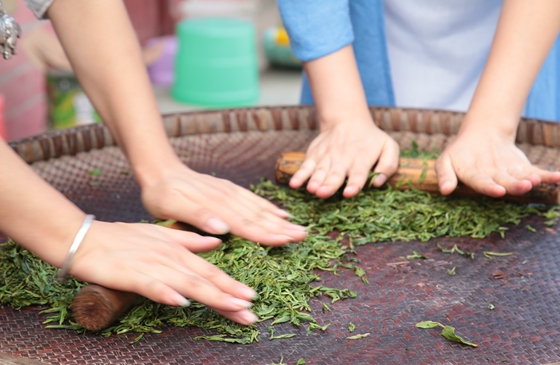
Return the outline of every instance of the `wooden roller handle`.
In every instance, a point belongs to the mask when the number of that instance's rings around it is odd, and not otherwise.
[[[435,160],[430,160],[414,158],[400,158],[398,170],[393,176],[388,179],[387,184],[391,186],[402,190],[407,189],[411,186],[419,190],[428,192],[434,194],[440,194],[439,189],[437,175],[435,168]],[[518,202],[528,202],[550,204],[559,204],[560,200],[558,185],[554,184],[540,184],[524,195],[506,195],[500,199]],[[280,154],[276,162],[275,173],[276,179],[279,184],[288,184],[289,180],[297,171],[305,159],[305,152],[286,152]],[[472,197],[483,196],[460,182],[458,186],[451,195],[457,196]]]
[[[98,331],[108,327],[130,308],[139,295],[135,293],[119,291],[111,289],[95,284],[89,284],[81,289],[74,298],[71,307],[75,319],[80,325],[89,330]],[[200,231],[187,224],[176,222],[167,227],[182,230],[194,231],[200,233]]]

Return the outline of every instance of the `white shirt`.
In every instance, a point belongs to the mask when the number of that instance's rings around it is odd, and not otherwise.
[[[503,0],[384,0],[384,12],[388,53],[396,104],[399,107],[408,107],[442,109],[461,111],[467,110],[488,56],[497,24]]]

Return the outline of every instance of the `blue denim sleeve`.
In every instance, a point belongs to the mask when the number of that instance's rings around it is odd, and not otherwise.
[[[284,25],[290,38],[291,49],[295,57],[302,61],[309,61],[332,53],[353,42],[354,37],[349,8],[349,0],[279,0],[277,1]]]

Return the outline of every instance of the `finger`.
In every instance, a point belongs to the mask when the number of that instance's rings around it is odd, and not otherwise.
[[[296,173],[294,174],[290,180],[289,185],[291,188],[296,189],[300,188],[310,177],[315,169],[316,165],[316,161],[311,158],[306,158]]]
[[[518,180],[528,180],[532,186],[536,186],[541,183],[541,179],[538,173],[534,173],[534,171],[538,171],[538,169],[534,169],[532,165],[527,160],[525,164],[516,164],[508,166],[507,170],[507,174],[508,174]],[[507,189],[509,193],[509,189]]]
[[[299,242],[305,239],[307,233],[306,228],[283,220],[266,212],[244,211],[242,215],[238,214],[233,217],[231,223],[233,228],[232,233],[258,243],[265,245],[271,245],[275,246],[282,245],[293,242]]]
[[[151,272],[150,276],[140,283],[139,289],[138,293],[142,294],[152,295],[152,287],[159,287],[158,281],[174,290],[185,298],[190,298],[208,306],[227,311],[237,311],[249,308],[253,305],[251,302],[234,296],[222,290],[211,282],[192,271],[171,267],[164,265],[158,265],[157,270]],[[227,275],[222,272],[223,275]]]
[[[391,176],[397,171],[399,158],[399,146],[394,140],[390,139],[386,141],[378,162],[373,172],[380,173],[375,179],[373,183],[374,187],[379,187],[385,183],[387,179]]]
[[[158,217],[164,219],[173,219],[191,224],[200,229],[211,234],[221,235],[228,233],[230,229],[229,225],[204,205],[190,198],[195,197],[204,202],[204,194],[190,184],[182,184],[179,188],[175,189],[173,194],[166,194],[163,198],[155,199],[156,204],[151,207],[155,211]],[[221,201],[217,195],[214,201]]]
[[[182,262],[183,268],[188,268],[188,270],[183,270],[186,274],[195,273],[209,282],[224,292],[247,301],[253,300],[257,294],[252,288],[234,279],[221,270],[216,266],[196,255],[190,254],[182,257]]]
[[[519,179],[511,175],[507,172],[503,171],[495,175],[493,179],[495,183],[503,187],[508,194],[515,195],[521,195],[526,193],[532,189],[533,185],[529,180],[525,179]]]
[[[438,179],[439,188],[442,195],[448,195],[452,193],[457,186],[458,181],[451,159],[448,154],[442,154],[436,162],[436,171]]]
[[[170,239],[175,242],[179,243],[190,251],[195,253],[206,252],[210,251],[217,248],[222,242],[219,238],[208,236],[202,236],[192,232],[188,232],[180,231],[173,229],[162,227],[157,227],[164,230],[164,234]]]
[[[346,162],[341,159],[333,160],[329,168],[326,172],[326,174],[322,183],[316,191],[315,194],[320,198],[325,199],[331,197],[343,184],[345,180],[347,173],[348,168],[346,164],[352,161]]]
[[[304,239],[306,235],[306,231],[305,227],[294,224],[278,216],[277,212],[278,208],[271,203],[251,192],[241,188],[231,183],[229,184],[219,184],[226,186],[227,192],[220,192],[221,199],[210,199],[207,203],[207,207],[221,217],[228,227],[232,227],[231,233],[244,238],[267,245],[281,245],[293,242],[298,242]]]
[[[353,164],[348,173],[348,180],[345,188],[342,195],[346,198],[352,197],[359,193],[359,192],[364,186],[368,178],[368,176],[373,164],[368,163],[366,164],[360,163],[362,164]]]
[[[507,191],[505,187],[499,184],[495,181],[490,176],[485,173],[479,172],[475,172],[467,178],[462,181],[469,186],[474,190],[482,194],[492,197],[501,197],[505,195]]]
[[[548,184],[555,184],[559,182],[560,182],[560,172],[549,171],[533,166],[532,173],[538,175],[541,180],[541,183]],[[536,184],[532,185],[535,186]]]
[[[258,316],[249,310],[246,309],[234,312],[218,310],[214,308],[213,309],[217,312],[227,318],[235,322],[245,325],[250,325],[256,323],[258,320]]]
[[[312,194],[315,194],[317,191],[323,184],[327,176],[327,175],[331,168],[331,161],[329,157],[325,156],[316,166],[311,176],[307,185],[307,191]]]

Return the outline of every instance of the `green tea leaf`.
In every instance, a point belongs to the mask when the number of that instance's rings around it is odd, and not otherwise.
[[[438,326],[443,326],[441,323],[432,321],[424,321],[416,324],[416,327],[419,328],[425,329],[434,328]]]
[[[88,174],[91,176],[99,176],[103,175],[103,171],[101,169],[98,168],[88,171]]]
[[[349,332],[353,332],[355,330],[355,326],[351,321],[348,326],[348,328]]]
[[[448,326],[446,325],[442,331],[442,336],[449,340],[463,344],[474,347],[477,347],[478,345],[471,342],[465,340],[461,337],[455,334],[455,330],[454,327]]]
[[[348,340],[356,340],[364,338],[370,335],[370,333],[366,333],[364,334],[359,334],[347,337],[345,338]]]
[[[493,255],[495,257],[503,257],[510,256],[514,254],[513,252],[507,252],[503,253],[497,252],[484,251],[483,254],[486,258],[491,259],[492,259]]]

